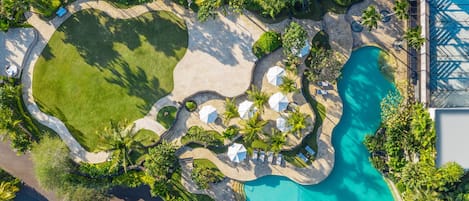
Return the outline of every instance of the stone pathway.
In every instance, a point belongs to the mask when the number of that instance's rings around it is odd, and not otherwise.
[[[31,28],[14,28],[7,31],[9,32],[0,32],[0,75],[6,76],[5,67],[10,66],[14,66],[18,67],[19,72],[21,72],[25,55],[28,55],[32,45],[36,43],[37,38],[37,34],[35,30]],[[16,76],[19,77],[20,73]]]

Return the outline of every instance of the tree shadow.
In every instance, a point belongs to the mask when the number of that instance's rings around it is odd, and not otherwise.
[[[110,195],[111,195],[120,200],[129,201],[145,200],[146,201],[161,201],[163,200],[159,197],[152,197],[150,194],[150,189],[147,185],[143,185],[136,188],[132,188],[124,187],[120,186],[114,187],[109,191]]]

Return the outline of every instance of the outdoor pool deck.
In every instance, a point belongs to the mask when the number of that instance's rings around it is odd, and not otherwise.
[[[465,0],[428,0],[430,14],[429,17],[429,36],[430,64],[429,68],[430,72],[429,82],[430,98],[430,107],[438,108],[459,107],[468,107],[469,105],[469,68],[469,1]]]

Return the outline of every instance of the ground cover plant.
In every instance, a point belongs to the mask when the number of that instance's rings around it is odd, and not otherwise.
[[[255,42],[252,49],[254,54],[256,57],[261,58],[279,48],[282,44],[281,37],[279,33],[273,31],[269,31],[264,33],[263,33],[259,39]]]
[[[164,107],[160,110],[159,111],[157,115],[157,122],[161,124],[164,128],[169,129],[173,124],[176,119],[177,113],[177,108],[173,106],[168,106]]]
[[[209,160],[205,159],[195,159],[193,162],[193,166],[194,168],[192,172],[192,178],[200,189],[207,189],[211,183],[214,183],[222,181],[224,177],[223,173]]]
[[[186,51],[188,37],[186,28],[183,20],[168,12],[151,12],[134,19],[122,20],[113,19],[104,13],[93,10],[85,10],[75,14],[62,24],[54,34],[37,61],[34,72],[33,94],[41,110],[62,120],[75,138],[87,151],[98,151],[104,148],[104,142],[96,132],[105,127],[110,120],[119,122],[125,119],[133,121],[144,116],[156,101],[173,90],[173,69]]]

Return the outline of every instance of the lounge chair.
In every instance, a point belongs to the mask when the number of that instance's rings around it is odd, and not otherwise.
[[[317,94],[322,95],[327,95],[328,93],[326,90],[318,89],[316,91]]]
[[[325,87],[329,86],[329,82],[325,81],[319,81],[318,80],[317,85],[321,87]]]
[[[63,7],[61,7],[57,10],[56,15],[59,17],[63,17],[67,12],[67,10]]]
[[[259,161],[260,160],[262,162],[264,162],[265,156],[265,152],[264,151],[260,151]]]
[[[253,150],[252,159],[252,160],[256,160],[257,162],[258,156],[258,151],[257,150]]]
[[[312,148],[307,145],[306,144],[305,150],[312,156],[314,156],[315,152]]]
[[[272,164],[273,160],[273,153],[271,152],[267,152],[267,157],[268,155],[267,160],[269,163],[270,164]]]
[[[281,165],[282,163],[282,154],[278,154],[276,161],[276,165]]]
[[[308,162],[309,159],[301,153],[299,153],[296,155],[306,163],[307,162]]]

